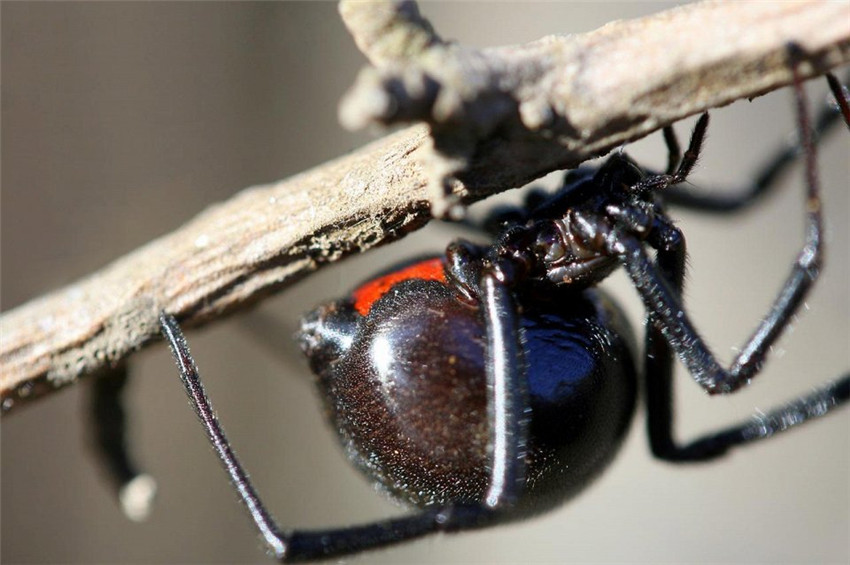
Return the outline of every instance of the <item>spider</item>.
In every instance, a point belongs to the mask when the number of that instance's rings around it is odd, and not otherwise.
[[[653,455],[672,462],[706,461],[721,456],[733,447],[764,439],[820,416],[850,399],[850,374],[748,422],[709,433],[683,445],[673,440],[672,365],[677,357],[708,394],[729,394],[745,386],[759,373],[772,344],[781,335],[817,277],[822,260],[822,228],[814,144],[802,86],[794,68],[797,115],[807,179],[806,239],[800,254],[771,309],[728,369],[720,365],[692,324],[681,300],[685,268],[685,238],[664,210],[666,202],[718,213],[740,207],[770,188],[779,171],[795,158],[793,150],[781,153],[747,193],[734,198],[693,195],[680,188],[698,159],[709,116],[699,118],[683,157],[671,128],[664,131],[670,155],[665,174],[648,173],[622,152],[613,154],[598,168],[582,167],[568,174],[561,189],[547,198],[532,192],[523,208],[497,210],[484,225],[496,233],[491,246],[460,241],[450,244],[443,257],[419,260],[363,284],[348,297],[319,308],[304,319],[299,339],[326,397],[331,417],[349,456],[385,491],[420,508],[409,516],[336,530],[294,531],[281,529],[270,516],[230,446],[208,400],[186,342],[174,318],[163,312],[160,320],[191,402],[218,456],[271,553],[279,561],[310,560],[359,552],[417,538],[434,532],[470,529],[523,518],[557,505],[586,486],[614,456],[633,415],[639,383],[646,398],[648,434]],[[639,292],[648,313],[644,358],[638,362],[631,330],[615,301],[593,286],[622,266]],[[848,101],[833,76],[829,81],[849,125]],[[822,132],[834,119],[835,112],[824,111],[815,128]]]

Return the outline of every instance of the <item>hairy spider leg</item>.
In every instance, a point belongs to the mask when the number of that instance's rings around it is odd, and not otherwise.
[[[850,373],[784,405],[752,417],[749,421],[706,434],[681,445],[674,440],[673,381],[673,351],[657,324],[648,323],[644,367],[647,410],[647,429],[653,454],[662,459],[674,462],[703,461],[722,455],[731,447],[766,438],[821,416],[850,399]],[[811,170],[815,165],[815,144],[838,120],[839,113],[826,105],[818,117],[813,140],[801,84],[796,80],[795,85],[800,140],[780,151],[766,166],[751,189],[741,194],[729,198],[699,196],[674,203],[715,212],[735,211],[748,204],[775,184],[777,177],[803,151],[806,157],[807,182],[817,184],[817,178]],[[650,245],[656,249],[656,265],[677,295],[682,296],[685,268],[686,244],[682,233],[669,222],[659,220],[650,235]],[[833,75],[828,74],[827,79],[842,111],[847,108],[847,95]],[[678,143],[672,133],[664,136],[672,153]],[[850,127],[850,116],[845,112],[845,120]]]
[[[668,163],[665,172],[668,175],[672,175],[676,170],[681,159],[681,150],[676,133],[672,125],[669,125],[664,127],[662,131],[666,146],[668,150]]]
[[[779,407],[753,416],[749,421],[704,434],[684,444],[677,443],[674,436],[673,382],[674,362],[673,351],[658,327],[649,320],[647,327],[644,367],[647,415],[647,430],[652,453],[658,458],[673,462],[706,461],[722,455],[731,447],[767,438],[825,414],[850,398],[850,374]],[[685,270],[686,245],[682,232],[667,220],[658,220],[651,234],[650,244],[657,250],[656,265],[678,296],[682,295]]]
[[[627,272],[640,295],[654,325],[669,344],[697,382],[712,394],[730,393],[747,384],[760,371],[770,347],[788,325],[789,320],[802,302],[818,275],[823,255],[821,202],[815,162],[816,156],[806,104],[805,94],[795,65],[794,69],[798,120],[805,161],[807,191],[806,198],[806,233],[804,245],[788,277],[769,312],[728,369],[721,366],[693,325],[683,307],[675,281],[671,282],[660,267],[651,260],[640,239],[621,225],[607,226],[604,218],[590,217],[583,223],[584,237],[589,243],[599,242],[600,251],[617,258]]]
[[[661,197],[666,204],[712,213],[722,214],[742,210],[753,204],[778,186],[778,181],[804,151],[800,139],[792,139],[777,150],[775,154],[764,163],[755,176],[755,180],[750,186],[733,193],[719,193],[707,190],[696,192],[689,187],[672,186],[661,193]],[[814,125],[814,143],[818,143],[834,130],[842,117],[848,128],[850,128],[850,96],[833,74],[828,73],[826,77],[833,95],[837,103],[837,108],[826,102],[819,112]],[[664,130],[664,137],[671,156],[668,174],[675,168],[673,161],[678,162],[679,156],[678,142],[672,126],[666,126]]]

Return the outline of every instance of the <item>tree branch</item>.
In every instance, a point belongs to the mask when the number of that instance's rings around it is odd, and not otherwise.
[[[790,82],[785,46],[792,40],[807,53],[804,76],[813,76],[850,61],[850,5],[810,1],[795,3],[705,3],[686,6],[638,20],[615,22],[588,34],[549,37],[526,45],[477,50],[442,41],[412,3],[344,3],[340,8],[356,42],[378,68],[365,70],[341,106],[341,118],[349,127],[423,120],[427,125],[416,125],[298,176],[270,185],[247,189],[229,201],[214,206],[178,230],[152,242],[78,282],[0,316],[0,390],[3,412],[88,374],[114,366],[158,336],[157,313],[165,309],[189,325],[199,325],[233,311],[291,283],[327,263],[396,239],[426,223],[430,217],[429,198],[433,195],[437,212],[448,211],[457,200],[468,202],[525,183],[554,170],[567,168],[692,114],[779,88]]]
[[[358,45],[376,66],[364,69],[341,104],[340,119],[348,128],[416,121],[429,123],[435,150],[428,169],[433,212],[437,217],[449,213],[462,196],[492,194],[495,170],[511,177],[514,169],[534,175],[570,167],[687,116],[743,98],[755,96],[791,83],[786,45],[793,42],[809,55],[814,75],[847,60],[850,7],[818,2],[769,3],[711,2],[683,6],[648,18],[612,22],[590,34],[548,37],[525,45],[479,50],[444,41],[420,15],[414,2],[362,2],[343,0],[340,10]]]

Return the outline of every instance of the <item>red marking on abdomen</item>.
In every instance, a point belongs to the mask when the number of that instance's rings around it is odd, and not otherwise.
[[[388,292],[391,287],[400,282],[413,279],[424,280],[434,280],[446,283],[445,274],[441,258],[433,258],[413,264],[365,283],[352,292],[355,308],[361,315],[366,316],[375,302]]]

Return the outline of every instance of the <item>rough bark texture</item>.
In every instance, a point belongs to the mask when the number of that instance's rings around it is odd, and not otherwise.
[[[447,187],[461,200],[469,201],[521,185],[553,170],[569,167],[698,112],[780,88],[790,82],[786,44],[792,40],[805,50],[804,76],[813,76],[850,61],[850,6],[846,3],[710,3],[685,6],[639,20],[614,22],[588,34],[548,37],[526,45],[474,51],[442,41],[409,3],[344,3],[343,14],[359,46],[379,68],[365,71],[341,107],[341,117],[350,126],[417,120],[427,122],[386,137],[356,152],[279,183],[247,189],[229,201],[213,206],[177,231],[152,242],[77,283],[7,312],[0,319],[0,390],[3,412],[87,374],[113,366],[158,336],[157,313],[165,309],[190,326],[205,323],[283,287],[330,261],[397,239],[430,219],[429,195],[436,199],[438,212],[448,211],[453,202],[442,194]]]
[[[478,50],[443,41],[421,17],[413,2],[351,3],[342,2],[341,13],[363,51],[377,67],[364,69],[340,107],[341,123],[355,129],[371,123],[390,124],[415,120],[429,123],[436,149],[428,169],[434,215],[448,215],[460,195],[485,195],[499,189],[494,183],[517,183],[516,171],[535,176],[559,168],[566,168],[694,113],[760,94],[790,83],[787,44],[794,43],[806,53],[815,74],[847,60],[850,10],[847,5],[810,2],[793,3],[713,2],[682,6],[651,17],[613,22],[589,34],[546,37],[525,45]]]

